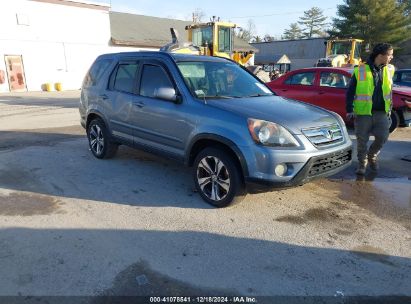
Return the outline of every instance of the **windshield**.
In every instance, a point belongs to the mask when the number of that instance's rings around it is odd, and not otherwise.
[[[190,89],[193,95],[199,98],[232,98],[253,97],[273,95],[273,94],[264,84],[260,82],[251,75],[236,64],[229,62],[179,62],[177,64],[182,74],[187,85]]]
[[[213,35],[212,34],[212,26],[207,26],[209,27],[205,27],[193,29],[192,33],[192,37],[193,45],[198,46],[203,46],[201,47],[208,46],[212,46]]]
[[[351,42],[349,41],[345,41],[343,42],[334,42],[332,46],[331,53],[333,55],[341,54],[345,54],[349,55],[351,50]]]

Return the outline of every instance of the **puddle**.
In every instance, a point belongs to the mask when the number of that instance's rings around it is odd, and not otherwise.
[[[50,196],[36,194],[18,193],[12,193],[9,195],[0,195],[0,215],[7,216],[24,216],[43,215],[47,215],[57,213],[64,213],[60,210],[61,202],[55,198]]]
[[[341,193],[341,199],[353,201],[362,205],[366,205],[378,203],[383,204],[387,204],[392,206],[411,210],[411,181],[406,177],[401,178],[376,178],[372,180],[366,180],[348,181],[344,180],[339,182]]]
[[[375,179],[372,183],[376,189],[383,193],[390,198],[392,203],[397,206],[403,208],[407,208],[411,209],[411,181],[406,178],[396,178],[394,179]]]

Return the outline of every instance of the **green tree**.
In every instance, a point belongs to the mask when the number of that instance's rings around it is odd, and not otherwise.
[[[407,13],[407,7],[410,1],[386,0],[344,0],[345,3],[337,6],[337,14],[338,18],[333,19],[335,31],[332,34],[342,37],[350,37],[363,39],[372,46],[378,42],[388,42],[395,46],[411,37],[410,29],[411,19]]]
[[[285,30],[282,37],[284,39],[288,39],[292,40],[296,39],[300,39],[304,37],[304,34],[302,30],[298,25],[297,23],[291,23],[290,26],[290,28]]]
[[[310,38],[316,36],[323,36],[325,31],[325,27],[327,26],[327,22],[325,22],[328,18],[323,15],[323,11],[320,8],[316,7],[314,7],[304,12],[304,16],[300,17],[300,21],[297,22],[303,27],[303,30],[306,38]]]
[[[404,6],[405,12],[405,16],[410,17],[411,15],[411,0],[398,0],[398,1],[399,4],[403,4]]]

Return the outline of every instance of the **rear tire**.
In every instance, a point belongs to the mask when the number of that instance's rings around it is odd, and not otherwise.
[[[394,111],[392,111],[391,114],[391,124],[389,130],[390,133],[392,133],[399,127],[400,121],[398,114]]]
[[[203,200],[212,205],[219,208],[226,207],[232,203],[241,201],[245,195],[245,188],[242,181],[240,170],[230,155],[221,149],[215,148],[204,148],[197,156],[194,162],[194,170],[193,175],[196,188]]]
[[[99,118],[95,118],[97,119],[92,120],[89,125],[87,129],[87,135],[91,151],[95,157],[101,159],[105,159],[112,158],[116,153],[118,149],[118,144],[112,141],[109,133],[103,120]]]

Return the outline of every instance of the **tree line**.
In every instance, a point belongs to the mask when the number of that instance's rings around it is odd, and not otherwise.
[[[243,30],[238,32],[237,36],[249,42],[256,42],[271,41],[281,39],[301,39],[319,37],[357,38],[365,40],[367,44],[372,46],[377,42],[387,42],[397,46],[402,42],[411,39],[411,0],[344,0],[342,4],[337,6],[337,17],[333,18],[329,23],[321,8],[314,7],[304,12],[297,22],[290,24],[280,37],[274,37],[268,34],[262,37],[254,35],[255,29],[253,21],[249,20],[247,26]]]

